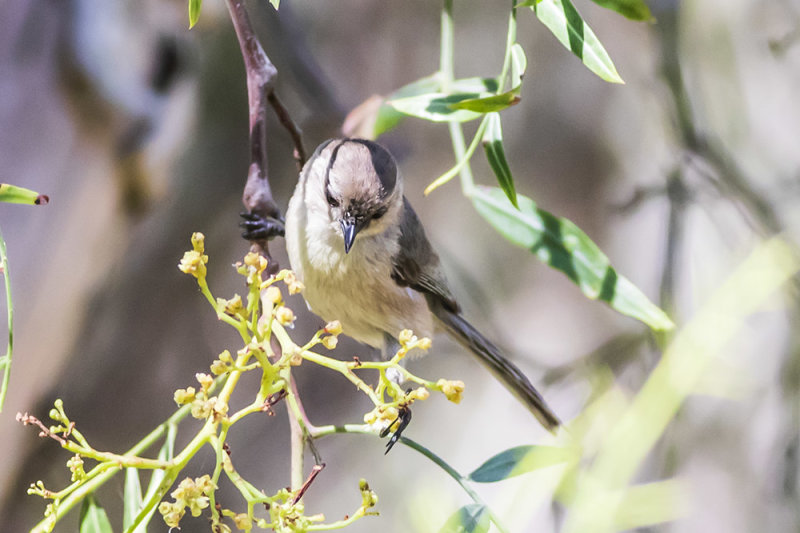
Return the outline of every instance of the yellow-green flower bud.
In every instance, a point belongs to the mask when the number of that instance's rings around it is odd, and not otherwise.
[[[227,364],[219,360],[214,360],[210,366],[210,370],[213,374],[218,376],[224,374],[230,370],[230,365]]]
[[[194,402],[192,402],[191,413],[192,417],[199,419],[206,419],[211,413],[215,409],[216,399],[210,399],[196,398]]]
[[[361,493],[362,497],[362,507],[366,508],[370,508],[375,506],[378,502],[378,497],[376,493],[371,489],[365,479],[360,479],[359,484],[359,489]]]
[[[67,466],[71,473],[71,481],[73,482],[78,481],[84,479],[86,475],[84,469],[84,462],[80,455],[76,454],[67,461]]]
[[[427,350],[431,348],[432,344],[432,342],[430,338],[424,337],[418,340],[418,347],[423,350]]]
[[[423,387],[419,387],[411,392],[410,395],[413,399],[420,400],[425,400],[429,398],[430,394],[427,388]]]
[[[413,337],[413,332],[409,329],[402,330],[398,336],[398,342],[404,346],[413,340],[414,336]]]
[[[295,281],[288,285],[289,293],[290,294],[292,295],[301,293],[305,288],[305,286],[302,282],[295,280],[297,281]]]
[[[230,316],[234,317],[238,316],[245,319],[247,314],[240,295],[236,294],[230,299],[226,300],[222,298],[217,298],[217,305],[222,311],[224,313]]]
[[[197,373],[196,378],[201,387],[203,391],[207,393],[213,384],[214,378],[208,374],[202,373]]]
[[[208,261],[208,256],[201,253],[195,250],[185,252],[185,253],[179,264],[179,269],[183,272],[192,275],[197,278],[202,278],[206,276],[206,265]]]
[[[203,233],[199,232],[194,232],[191,237],[191,242],[194,250],[200,252],[200,253],[204,252],[204,240],[205,238]]]
[[[244,264],[249,267],[255,267],[259,266],[261,255],[253,252],[248,252],[244,258]]]
[[[449,401],[457,404],[461,401],[465,386],[463,381],[457,380],[454,381],[450,380],[439,379],[437,384],[445,395]]]
[[[342,326],[340,321],[336,320],[328,323],[324,328],[324,332],[333,335],[338,335],[342,333]]]
[[[327,336],[323,338],[322,337],[321,341],[324,346],[328,349],[331,350],[335,349],[338,343],[338,338],[335,336]]]
[[[241,513],[232,517],[233,522],[237,529],[244,530],[250,530],[253,526],[251,518],[245,513]]]
[[[174,401],[180,406],[191,402],[195,399],[196,395],[196,391],[194,387],[189,387],[185,389],[179,389],[175,391],[174,396]]]
[[[284,306],[280,306],[276,311],[275,316],[279,323],[285,326],[291,326],[295,320],[295,316],[293,312],[290,308]]]
[[[181,519],[185,513],[183,506],[176,503],[165,502],[161,502],[158,507],[158,509],[168,527],[173,528],[178,528]]]
[[[267,302],[271,302],[272,304],[276,305],[282,302],[282,294],[280,289],[276,286],[272,285],[267,288],[264,293],[264,298]]]

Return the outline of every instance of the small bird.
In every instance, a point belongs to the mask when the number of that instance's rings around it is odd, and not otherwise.
[[[470,351],[513,393],[527,406],[545,428],[554,433],[560,422],[542,397],[520,370],[501,354],[500,350],[465,320],[443,274],[438,256],[432,247],[416,214],[403,194],[403,181],[393,156],[376,142],[360,139],[339,139],[323,142],[304,166],[287,211],[285,226],[286,243],[291,267],[305,286],[304,295],[311,310],[325,320],[339,320],[345,334],[365,344],[380,349],[384,358],[390,358],[399,346],[396,336],[406,327],[419,336],[431,337],[437,327],[443,329]]]

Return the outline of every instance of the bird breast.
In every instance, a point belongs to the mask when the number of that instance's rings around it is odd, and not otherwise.
[[[326,321],[340,320],[345,334],[361,342],[377,348],[383,348],[385,331],[396,338],[402,329],[412,329],[416,335],[430,337],[433,332],[433,320],[424,297],[413,289],[398,286],[391,276],[392,258],[397,252],[397,235],[388,234],[393,230],[377,235],[359,235],[349,253],[345,253],[342,235],[335,224],[321,217],[308,218],[306,209],[300,208],[293,197],[287,216],[286,232],[289,257],[292,267],[305,285],[304,296],[311,310]]]

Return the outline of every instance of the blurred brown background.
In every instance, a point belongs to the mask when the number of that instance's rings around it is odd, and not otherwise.
[[[0,205],[0,226],[8,245],[15,309],[15,356],[9,397],[0,418],[0,513],[5,531],[25,531],[38,522],[45,505],[24,490],[39,478],[51,489],[67,484],[66,453],[13,420],[19,410],[44,418],[56,397],[96,448],[122,451],[174,411],[173,390],[189,385],[223,348],[237,349],[236,337],[217,321],[191,279],[175,268],[194,230],[206,233],[211,287],[217,297],[244,290],[230,266],[247,251],[236,225],[248,159],[246,92],[241,58],[224,5],[206,0],[198,28],[187,31],[185,0],[11,0],[0,5],[0,179],[50,195],[46,208]],[[800,221],[796,204],[800,190],[800,3],[796,1],[650,0],[657,23],[633,23],[584,0],[576,4],[609,52],[627,85],[610,86],[586,70],[526,9],[520,12],[519,38],[530,61],[520,105],[504,113],[504,138],[518,191],[583,228],[622,272],[683,323],[760,240],[781,231],[795,240]],[[510,351],[564,419],[577,415],[590,393],[586,368],[611,366],[624,390],[634,394],[658,357],[643,326],[585,298],[568,280],[494,234],[453,183],[424,199],[422,188],[454,163],[446,128],[410,119],[381,140],[396,154],[407,181],[406,191],[438,248],[467,315]],[[725,357],[729,395],[693,397],[651,457],[644,480],[677,474],[687,481],[692,505],[686,518],[659,528],[668,531],[797,531],[800,526],[797,459],[799,435],[797,301],[791,291],[752,319]],[[436,2],[284,1],[277,15],[265,1],[250,4],[267,52],[279,70],[278,92],[304,131],[307,150],[336,133],[346,112],[373,94],[385,94],[438,68],[439,6]],[[403,446],[384,457],[382,443],[372,438],[342,435],[317,443],[328,466],[308,493],[307,509],[335,519],[358,507],[357,479],[365,476],[380,496],[380,517],[363,519],[350,531],[434,531],[466,497],[443,473]],[[422,377],[464,379],[466,398],[459,407],[437,397],[416,408],[408,435],[438,452],[465,474],[505,447],[547,440],[522,407],[458,348],[438,338],[431,356],[411,364]],[[506,2],[456,1],[456,76],[496,76],[505,44]],[[283,411],[238,425],[230,437],[235,463],[249,480],[269,493],[288,484],[288,427]],[[345,380],[305,365],[298,377],[310,417],[316,423],[358,422],[367,406]],[[275,198],[284,209],[297,179],[288,138],[275,120],[270,129],[270,171]],[[515,489],[548,491],[548,474],[478,488],[501,514],[537,498],[511,497]],[[544,504],[508,521],[514,531],[556,530],[556,515]],[[122,489],[121,477],[100,493],[100,503],[117,513]],[[310,335],[321,322],[305,312],[294,338]],[[342,342],[340,356],[370,356],[364,347]],[[479,182],[494,182],[479,153],[474,166]],[[185,519],[183,531],[205,531],[206,521]],[[199,475],[213,463],[201,457],[191,465]],[[55,528],[75,531],[78,512]],[[280,239],[272,245],[282,265],[288,266]],[[149,530],[166,530],[157,516]]]

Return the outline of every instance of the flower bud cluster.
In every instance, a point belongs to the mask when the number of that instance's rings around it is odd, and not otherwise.
[[[251,287],[258,282],[260,288],[262,274],[266,269],[269,261],[263,256],[257,253],[249,252],[244,258],[244,262],[238,264],[237,272],[247,277],[247,285]]]
[[[450,401],[457,404],[461,401],[465,386],[464,382],[459,380],[446,380],[442,378],[438,380],[436,385],[447,398]]]
[[[271,504],[269,510],[271,524],[269,525],[275,532],[282,533],[290,533],[306,531],[311,524],[313,517],[306,517],[304,513],[305,510],[302,501],[294,502],[294,493],[286,489],[282,489],[275,495],[275,499]]]
[[[201,477],[193,479],[189,478],[184,479],[179,485],[171,494],[176,502],[161,502],[158,508],[168,526],[172,528],[177,528],[182,517],[184,516],[186,508],[188,507],[192,515],[196,517],[200,515],[203,509],[207,508],[209,504],[209,496],[217,487],[211,480],[210,476],[207,474]]]
[[[378,497],[376,493],[370,488],[366,480],[362,478],[359,482],[359,490],[361,491],[362,501],[362,508],[366,509],[374,507],[378,502]]]
[[[418,338],[410,329],[403,329],[398,336],[398,341],[400,344],[400,348],[394,356],[399,360],[403,358],[412,350],[416,348],[427,350],[432,346],[432,341],[426,337]]]
[[[218,357],[216,360],[214,360],[210,366],[210,371],[215,375],[219,376],[231,371],[233,368],[233,358],[228,350],[224,350]]]
[[[342,326],[340,321],[336,320],[327,324],[321,332],[328,335],[321,338],[321,342],[326,349],[330,350],[335,349],[338,344],[338,335],[342,333]]]
[[[247,320],[247,310],[244,305],[241,296],[235,293],[232,298],[227,300],[222,298],[217,298],[216,301],[218,310],[229,316],[243,320]]]
[[[193,234],[191,239],[193,250],[185,252],[183,257],[179,264],[179,269],[185,273],[190,274],[199,279],[205,278],[207,273],[206,266],[208,262],[208,256],[204,254],[204,234],[197,232]]]
[[[215,379],[208,374],[199,373],[195,375],[200,385],[200,391],[191,386],[184,389],[178,389],[174,394],[174,400],[179,406],[189,404],[191,404],[191,414],[194,418],[201,419],[205,419],[212,415],[217,420],[224,418],[227,414],[228,410],[228,405],[217,397],[209,397],[208,395]]]
[[[69,469],[71,473],[71,482],[81,481],[81,480],[85,479],[86,475],[84,468],[84,462],[82,458],[79,454],[76,454],[68,460],[66,464]]]

